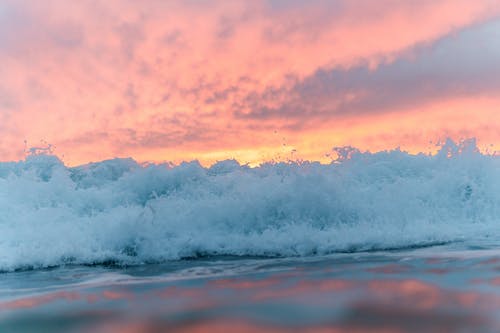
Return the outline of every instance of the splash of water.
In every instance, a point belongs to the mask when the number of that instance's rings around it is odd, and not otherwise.
[[[351,251],[418,246],[459,240],[464,242],[479,237],[500,237],[500,160],[498,156],[480,153],[473,139],[459,143],[447,140],[436,155],[413,155],[397,150],[375,153],[364,153],[352,148],[338,149],[339,159],[328,165],[312,162],[268,163],[255,168],[240,165],[234,160],[222,161],[206,169],[196,162],[186,162],[177,166],[163,165],[141,165],[130,159],[114,159],[68,169],[56,156],[45,154],[30,154],[24,161],[0,163],[0,271],[32,267],[43,267],[68,263],[85,264],[109,262],[132,264],[170,260],[203,255],[242,255],[287,256],[322,254],[338,251]]]

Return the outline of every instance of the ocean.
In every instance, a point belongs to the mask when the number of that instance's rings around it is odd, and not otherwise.
[[[338,158],[328,165],[305,161],[271,162],[252,168],[229,159],[204,168],[197,161],[178,164],[140,164],[131,159],[116,159],[70,168],[54,155],[32,155],[19,162],[0,162],[0,332],[367,332],[500,332],[500,157],[480,152],[472,139],[459,143],[447,141],[437,154],[410,154],[397,150],[369,154],[349,147],[337,149]]]

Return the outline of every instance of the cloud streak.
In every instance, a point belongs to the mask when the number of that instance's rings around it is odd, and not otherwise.
[[[500,95],[500,47],[497,42],[500,37],[500,21],[494,21],[467,28],[454,34],[442,38],[430,44],[418,45],[413,49],[403,52],[395,61],[381,64],[372,70],[367,64],[346,68],[320,69],[312,75],[300,80],[289,89],[270,89],[261,95],[250,95],[247,99],[247,112],[243,111],[238,113],[241,118],[269,119],[276,118],[310,118],[315,117],[328,118],[352,116],[358,116],[368,113],[393,111],[398,110],[402,111],[417,106],[423,106],[434,101],[466,96]],[[272,103],[277,100],[284,100],[278,107],[269,107],[265,105],[268,101]]]

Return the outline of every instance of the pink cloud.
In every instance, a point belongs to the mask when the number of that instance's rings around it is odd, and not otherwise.
[[[20,1],[6,0],[2,5],[0,20],[0,117],[3,139],[0,145],[2,159],[20,158],[23,140],[34,143],[42,139],[54,144],[70,165],[121,154],[152,160],[189,158],[198,154],[235,150],[272,149],[268,126],[285,130],[294,127],[286,119],[254,122],[234,116],[242,109],[250,107],[249,98],[265,101],[266,108],[279,108],[290,102],[290,95],[282,94],[320,70],[342,69],[346,71],[364,64],[373,70],[396,61],[401,54],[414,46],[433,42],[464,27],[489,20],[500,13],[499,1],[386,1],[369,2],[344,0],[307,2],[252,1],[178,2],[150,1],[146,3],[131,1]],[[307,125],[294,128],[303,136],[308,132]],[[306,125],[309,120],[305,115],[302,120]],[[100,140],[91,137],[98,132]],[[299,103],[310,103],[305,99]]]

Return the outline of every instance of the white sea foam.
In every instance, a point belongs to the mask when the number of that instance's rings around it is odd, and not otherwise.
[[[69,169],[55,156],[45,155],[28,156],[24,161],[0,163],[0,271],[74,263],[90,264],[111,261],[130,264],[169,260],[202,255],[245,255],[284,256],[322,254],[338,251],[352,251],[415,246],[443,242],[500,236],[500,157],[478,153],[473,139],[459,144],[448,141],[437,155],[411,155],[398,150],[371,154],[349,149],[339,150],[342,160],[328,165],[307,162],[267,164],[252,169],[229,159],[205,169],[196,162],[184,163],[178,166],[156,165],[141,166],[130,159],[115,159]]]

